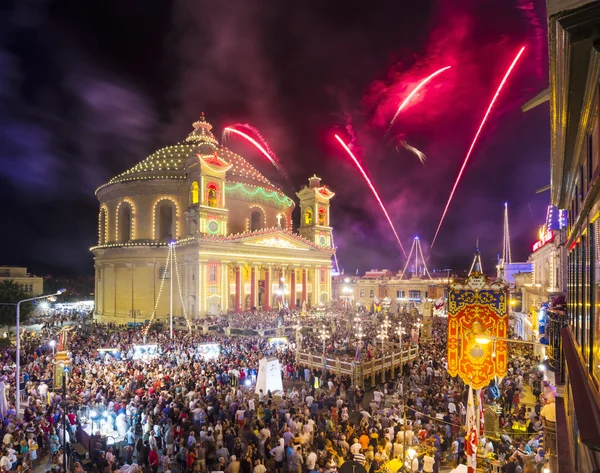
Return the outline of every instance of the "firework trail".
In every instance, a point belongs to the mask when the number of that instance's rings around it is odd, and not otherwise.
[[[427,159],[425,154],[405,141],[401,141],[401,143],[405,149],[406,149],[412,153],[419,159],[422,164],[425,164],[426,159]]]
[[[387,129],[386,134],[388,133],[394,124],[399,114],[405,107],[409,102],[414,95],[421,89],[431,80],[438,75],[446,70],[451,68],[451,66],[447,66],[436,71],[421,81],[413,90],[404,100],[399,106]]]
[[[349,148],[339,136],[335,133],[335,137],[357,166],[363,177],[369,186],[380,206],[390,226],[405,257],[407,256],[404,248],[396,231],[389,215],[379,195],[367,174],[366,173],[357,159]]]
[[[430,251],[435,242],[457,187],[466,165],[470,157],[475,145],[491,111],[498,97],[508,78],[525,50],[525,45],[519,51],[511,64],[505,74],[492,99],[482,120],[471,144],[455,182],[444,210],[436,231],[430,247]]]
[[[291,182],[287,173],[280,163],[279,160],[275,154],[270,148],[268,144],[257,129],[247,124],[235,124],[224,128],[222,137],[224,142],[228,139],[231,133],[237,134],[245,139],[255,146],[273,165],[278,171],[291,187]]]

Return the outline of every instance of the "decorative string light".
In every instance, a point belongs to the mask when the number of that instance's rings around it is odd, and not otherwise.
[[[162,292],[166,275],[167,268],[169,264],[172,253],[172,246],[169,246],[169,248],[166,261],[161,279],[161,284],[160,284],[158,293],[154,308],[149,322],[145,328],[143,335],[145,339],[153,322],[156,316],[156,313]],[[171,273],[169,276],[172,277]]]
[[[252,186],[247,184],[239,183],[230,184],[226,183],[225,188],[228,194],[233,194],[238,193],[245,197],[260,197],[268,201],[274,201],[280,204],[283,204],[289,207],[295,206],[293,200],[278,191],[267,191],[262,187]],[[254,190],[250,190],[249,187],[254,187]]]
[[[183,314],[188,326],[189,331],[191,334],[192,330],[192,324],[187,314],[187,313],[183,297],[179,273],[178,268],[176,250],[175,245],[173,245],[172,248],[177,280],[179,294],[182,307]]]
[[[108,241],[108,228],[109,224],[108,219],[108,209],[106,204],[102,204],[100,208],[99,216],[98,237],[98,241],[100,245],[105,245]]]
[[[430,274],[426,265],[426,261],[423,255],[422,248],[420,241],[418,237],[416,237],[417,246],[421,257],[424,270],[424,273],[428,276],[430,280],[434,280],[433,279]]]
[[[253,212],[255,210],[261,211],[260,212],[262,216],[263,224],[263,228],[266,227],[267,223],[266,213],[264,208],[256,204],[254,204],[249,207],[250,216]],[[250,230],[249,225],[248,226],[247,230]]]
[[[130,239],[135,241],[135,215],[136,215],[134,203],[130,199],[126,198],[119,202],[116,211],[116,231],[115,240],[120,240],[119,235],[119,215],[121,206],[125,203],[129,204],[130,210]]]
[[[156,219],[157,209],[159,204],[164,201],[169,201],[173,203],[175,207],[175,238],[179,237],[179,207],[176,201],[173,197],[165,196],[160,196],[155,202],[153,209],[153,221],[152,225],[153,231],[153,235],[154,239],[158,240],[158,232],[156,226]]]
[[[507,202],[505,202],[504,217],[503,242],[503,262],[508,264],[512,263],[512,260],[510,244],[510,237],[509,226],[508,213]]]

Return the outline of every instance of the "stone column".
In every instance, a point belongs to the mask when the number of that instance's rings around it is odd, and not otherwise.
[[[285,293],[284,295],[283,290],[284,282],[281,281],[284,277],[284,269],[279,269],[278,272],[278,277],[277,282],[281,293],[279,296],[279,301],[282,307],[283,307],[285,298]]]
[[[265,269],[265,287],[264,296],[263,309],[266,311],[271,309],[271,269],[268,265]]]
[[[256,269],[253,265],[251,268],[250,299],[250,304],[251,308],[257,306],[257,302],[256,281]]]
[[[198,262],[198,278],[197,282],[198,298],[197,303],[198,309],[198,313],[202,318],[206,317],[207,306],[205,308],[206,294],[205,282],[206,276],[206,264],[203,262]]]
[[[289,306],[291,310],[296,308],[296,270],[295,268],[291,268],[290,279],[290,302]]]
[[[235,270],[235,312],[238,313],[242,312],[241,301],[242,296],[241,277],[241,271],[239,265],[235,265]]]
[[[307,300],[307,271],[306,269],[302,269],[302,294],[301,303],[304,304]]]

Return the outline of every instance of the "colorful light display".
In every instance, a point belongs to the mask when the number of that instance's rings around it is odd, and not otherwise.
[[[406,253],[404,248],[396,231],[389,215],[378,193],[375,188],[370,179],[362,167],[357,159],[352,152],[339,136],[335,133],[335,137],[357,166],[363,177],[369,186],[380,206],[395,236],[404,256],[406,257]]]
[[[508,78],[525,50],[525,45],[519,51],[511,64],[505,74],[490,103],[477,131],[468,151],[452,189],[436,231],[430,247],[431,250],[436,240],[445,217],[454,194],[459,183],[467,163],[470,157],[481,132],[494,105],[498,97]]]
[[[446,70],[451,68],[451,66],[447,66],[436,71],[421,81],[412,91],[401,103],[398,108],[388,127],[387,134],[392,127],[399,114],[406,106],[419,90],[421,89],[429,82],[435,77],[440,74]]]
[[[411,145],[405,141],[402,141],[401,143],[405,149],[406,149],[412,153],[419,159],[422,164],[424,164],[427,158],[426,157],[424,153]]]
[[[229,133],[233,133],[244,138],[252,144],[268,159],[284,178],[287,183],[291,185],[291,182],[285,170],[280,164],[278,159],[274,152],[271,150],[266,141],[256,129],[246,124],[236,124],[224,128],[223,133],[223,140],[227,139]],[[257,139],[254,138],[244,131],[239,130],[239,128],[243,128],[254,135]]]

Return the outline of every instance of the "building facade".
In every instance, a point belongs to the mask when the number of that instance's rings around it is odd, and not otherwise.
[[[33,296],[38,296],[43,294],[43,278],[31,275],[27,272],[27,268],[23,267],[10,267],[0,266],[0,282],[8,280],[12,281],[20,287],[25,292]]]
[[[562,378],[566,383],[556,403],[558,471],[591,472],[600,470],[600,223],[600,129],[598,123],[598,91],[600,83],[600,1],[564,1],[549,0],[547,4],[549,17],[549,29],[551,140],[551,202],[556,208],[568,211],[564,248],[566,253],[567,303],[565,326],[551,345],[562,350]]]
[[[342,275],[333,278],[333,297],[352,305],[363,306],[368,309],[372,308],[374,301],[387,302],[395,310],[406,308],[421,307],[421,302],[429,301],[430,302],[446,298],[448,284],[453,280],[447,277],[436,278],[420,277],[403,278],[400,272],[395,275],[389,270],[374,270],[365,273],[362,277],[354,276],[350,277]]]
[[[241,156],[220,145],[211,130],[212,126],[202,117],[185,141],[159,150],[129,170],[111,180],[96,191],[100,206],[98,229],[98,245],[92,248],[95,259],[95,315],[99,320],[119,322],[167,317],[173,300],[173,315],[197,317],[233,310],[239,312],[253,308],[271,309],[283,304],[293,308],[306,302],[311,307],[331,300],[331,258],[334,252],[332,248],[329,203],[334,194],[314,175],[298,194],[302,221],[296,234],[291,222],[295,202],[261,174]],[[170,294],[171,279],[175,288],[172,300]]]

